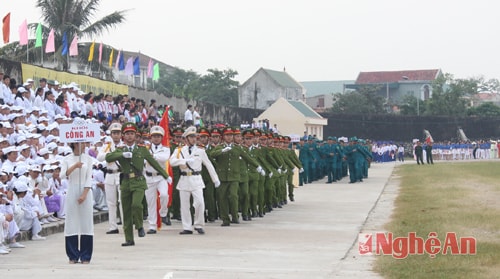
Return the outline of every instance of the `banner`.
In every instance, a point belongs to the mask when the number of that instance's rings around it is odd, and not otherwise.
[[[59,133],[59,138],[62,143],[79,142],[89,142],[93,143],[99,141],[101,136],[100,132],[100,128],[99,124],[95,123],[87,123],[85,120],[81,119],[77,120],[70,124],[60,124],[59,127],[60,132]]]
[[[61,84],[69,84],[72,82],[78,83],[80,88],[84,93],[92,92],[96,95],[101,93],[114,95],[129,95],[128,85],[120,84],[114,82],[106,81],[88,76],[81,75],[47,69],[32,65],[21,63],[22,75],[24,80],[31,78],[35,81],[37,87],[40,78],[44,78],[53,80],[57,80]]]

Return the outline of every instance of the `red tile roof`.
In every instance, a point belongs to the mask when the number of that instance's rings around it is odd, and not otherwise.
[[[437,77],[440,72],[440,69],[432,69],[430,70],[417,70],[395,71],[366,72],[360,72],[357,79],[355,83],[358,84],[383,83],[388,83],[399,82],[403,80],[417,81],[433,81]]]

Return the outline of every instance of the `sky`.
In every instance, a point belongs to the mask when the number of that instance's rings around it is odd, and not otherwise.
[[[102,0],[99,11],[94,20],[118,10],[127,10],[126,22],[100,37],[92,38],[80,38],[81,42],[96,41],[129,51],[139,51],[164,63],[204,75],[207,69],[234,70],[239,72],[235,79],[243,83],[261,67],[279,71],[285,70],[297,81],[355,80],[360,72],[429,69],[440,69],[445,73],[451,73],[457,78],[483,77],[487,79],[500,79],[500,1],[490,0],[463,1],[459,0],[342,0],[211,0],[122,0],[118,1]],[[19,39],[18,28],[25,18],[30,23],[40,22],[40,10],[35,7],[36,0],[1,0],[0,5],[0,17],[11,11],[11,42]],[[30,34],[28,38],[33,39],[36,34]]]

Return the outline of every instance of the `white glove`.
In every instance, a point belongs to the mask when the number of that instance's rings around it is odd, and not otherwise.
[[[256,170],[257,170],[257,172],[261,173],[263,170],[261,166],[258,166]]]
[[[262,171],[259,173],[263,176],[267,175],[266,174],[266,173],[262,168]]]
[[[270,172],[269,174],[269,178],[272,178],[273,174],[273,172]]]
[[[302,168],[300,168],[299,173],[303,173],[304,171],[304,169]]]
[[[123,157],[126,158],[132,158],[133,155],[132,152],[123,152]]]
[[[215,188],[218,188],[221,184],[222,183],[218,180],[214,182]]]
[[[280,168],[277,169],[277,170],[280,175],[282,172]]]
[[[222,152],[226,152],[232,149],[230,146],[224,148],[223,147]]]
[[[167,181],[167,184],[172,184],[173,181],[171,176],[169,176],[166,181]]]
[[[283,173],[287,173],[287,169],[284,169]]]

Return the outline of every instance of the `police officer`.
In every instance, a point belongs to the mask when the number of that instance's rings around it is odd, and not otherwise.
[[[159,214],[163,223],[167,224],[167,218],[168,208],[167,208],[169,196],[168,195],[168,184],[172,183],[171,177],[166,181],[146,160],[145,171],[146,182],[148,187],[145,193],[148,210],[148,219],[149,227],[148,234],[155,234],[158,225],[157,214]],[[162,145],[161,143],[165,133],[164,129],[159,126],[152,126],[150,132],[151,140],[151,144],[149,149],[154,159],[163,167],[165,167],[167,162],[170,157],[170,149]],[[160,207],[158,212],[157,203],[158,195],[160,200]]]
[[[169,175],[165,171],[153,157],[149,151],[145,146],[135,144],[137,127],[134,123],[128,122],[122,125],[122,130],[124,141],[124,146],[106,155],[104,159],[109,163],[118,161],[121,167],[120,182],[120,187],[122,195],[123,219],[123,226],[125,234],[125,243],[122,243],[122,246],[131,246],[135,245],[133,234],[133,226],[135,225],[139,237],[145,237],[145,232],[143,226],[143,210],[142,202],[144,198],[147,187],[146,181],[143,175],[144,159],[162,176],[166,179],[169,179]]]
[[[123,218],[122,208],[118,206],[120,200],[120,192],[119,167],[117,162],[106,165],[106,174],[104,182],[105,186],[106,200],[108,208],[109,230],[105,233],[110,234],[119,234],[117,218],[118,208],[120,209],[120,216]],[[110,134],[112,140],[107,144],[102,147],[99,151],[96,159],[100,162],[104,161],[107,154],[114,151],[123,144],[121,140],[122,132],[121,134],[122,125],[118,123],[112,123],[109,128]]]
[[[196,147],[196,128],[193,126],[187,128],[183,134],[186,144],[181,147],[177,147],[170,158],[171,165],[179,167],[181,176],[177,186],[180,195],[181,211],[181,216],[183,229],[180,233],[181,235],[192,234],[194,229],[200,234],[204,234],[204,210],[205,208],[203,194],[204,183],[201,174],[202,165],[206,168],[215,187],[219,187],[220,183],[218,176],[204,149]],[[190,198],[193,198],[194,219],[192,223],[190,207]]]

